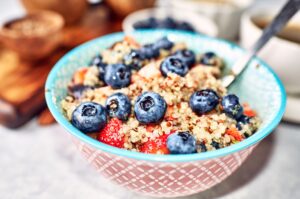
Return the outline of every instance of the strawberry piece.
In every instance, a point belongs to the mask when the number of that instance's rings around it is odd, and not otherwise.
[[[255,117],[257,115],[255,111],[250,108],[250,106],[246,103],[244,104],[243,105],[244,111],[244,115],[245,115],[249,117]]]
[[[238,141],[242,141],[243,139],[243,137],[242,136],[236,128],[231,128],[227,130],[226,133],[227,134],[231,136],[236,140]]]
[[[169,135],[165,134],[159,137],[154,140],[150,140],[145,143],[140,147],[140,151],[144,153],[151,154],[169,154],[169,150],[168,150],[166,142]]]
[[[134,38],[129,36],[125,36],[124,41],[128,42],[129,44],[136,47],[140,47],[140,45]]]
[[[157,125],[152,124],[148,124],[146,127],[147,132],[152,133],[154,130],[156,126]]]
[[[119,132],[121,128],[122,124],[122,121],[116,118],[114,118],[110,120],[104,128],[99,134],[97,138],[97,140],[104,143],[115,147],[122,148],[124,147],[125,138],[124,138],[125,136],[120,134]]]
[[[87,74],[88,68],[84,67],[85,68],[81,68],[76,71],[73,76],[73,82],[75,85],[82,84],[83,84],[85,76],[86,72]]]

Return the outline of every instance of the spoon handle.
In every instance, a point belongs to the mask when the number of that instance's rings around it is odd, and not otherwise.
[[[222,81],[222,85],[227,88],[236,78],[236,76],[240,74],[246,67],[248,63],[257,52],[269,41],[271,37],[277,34],[286,24],[289,20],[300,8],[300,0],[289,0],[280,11],[279,13],[272,21],[264,30],[261,36],[253,46],[248,52],[248,53],[239,59],[237,61],[233,66],[231,70],[232,73],[223,77]]]
[[[289,0],[284,6],[280,12],[273,20],[264,30],[261,37],[259,39],[252,47],[250,51],[251,51],[253,55],[257,53],[269,40],[272,36],[277,34],[286,24],[290,19],[300,8],[300,0]]]

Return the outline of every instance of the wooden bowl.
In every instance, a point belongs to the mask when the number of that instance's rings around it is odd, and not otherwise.
[[[62,39],[61,30],[64,24],[63,18],[58,14],[53,12],[47,11],[39,11],[41,12],[32,13],[25,16],[21,18],[12,20],[7,22],[1,27],[0,32],[0,38],[2,42],[6,47],[15,51],[22,59],[31,60],[37,60],[45,57],[55,50],[61,43]]]
[[[116,14],[122,17],[123,17],[137,10],[152,7],[154,6],[155,0],[117,0],[119,1],[113,0],[105,0],[105,1],[112,9],[115,13]]]
[[[25,8],[28,12],[31,12],[41,10],[49,10],[57,12],[62,15],[65,20],[66,24],[71,24],[79,21],[85,12],[87,8],[87,0],[21,0]]]

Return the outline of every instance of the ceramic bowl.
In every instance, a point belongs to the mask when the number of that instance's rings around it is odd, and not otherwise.
[[[184,21],[190,23],[195,29],[198,32],[214,37],[218,35],[218,31],[217,27],[213,21],[206,17],[202,15],[196,13],[183,11],[184,10],[174,9],[169,9],[167,10],[163,8],[151,8],[149,9],[145,9],[137,11],[131,14],[124,19],[122,26],[123,26],[123,30],[128,34],[129,34],[135,30],[133,26],[136,22],[143,20],[145,20],[151,17],[154,17],[158,19],[165,19],[165,18],[170,16],[176,20],[180,21]]]
[[[264,59],[268,64],[270,64],[280,77],[285,85],[287,92],[292,93],[300,93],[300,80],[299,76],[300,72],[299,62],[300,48],[300,43],[295,42],[284,39],[278,37],[274,37],[268,42],[264,48],[260,51],[258,55]],[[257,26],[254,22],[254,20],[260,20],[272,17],[276,14],[280,7],[268,6],[263,6],[261,7],[256,7],[250,10],[243,14],[242,20],[241,31],[241,45],[246,48],[250,48],[254,43],[258,39],[262,33],[262,29]],[[295,29],[295,34],[300,35],[300,13],[293,17],[292,21],[290,22],[290,26],[296,26],[299,28]]]
[[[59,102],[66,96],[66,89],[73,73],[76,69],[87,64],[94,55],[118,41],[124,38],[124,33],[115,33],[91,41],[76,48],[63,57],[54,67],[50,73],[46,85],[46,99],[50,110],[54,117],[71,136],[78,149],[91,165],[95,167],[97,171],[112,181],[133,191],[143,194],[162,197],[172,197],[189,195],[203,191],[221,182],[233,173],[236,169],[240,167],[258,143],[271,132],[277,126],[281,119],[285,108],[286,97],[283,86],[278,77],[268,65],[258,58],[253,59],[249,66],[236,82],[230,87],[230,91],[239,95],[241,100],[249,102],[258,113],[263,122],[260,128],[254,135],[243,141],[229,147],[213,151],[203,153],[184,155],[160,155],[146,154],[128,151],[110,146],[100,142],[80,132],[79,130],[72,126],[64,116]],[[171,40],[178,41],[183,41],[187,43],[188,47],[198,53],[208,51],[214,51],[224,59],[229,68],[237,58],[245,54],[244,50],[234,44],[229,42],[191,33],[176,31],[137,31],[132,34],[138,42],[145,43],[152,42],[166,34]]]
[[[169,2],[177,9],[184,9],[188,12],[194,12],[205,15],[214,21],[217,25],[219,32],[218,37],[232,40],[236,40],[238,36],[240,23],[240,19],[242,14],[251,4],[254,0],[173,0]]]
[[[13,50],[18,53],[21,58],[32,61],[38,60],[44,58],[50,54],[61,44],[62,40],[61,30],[64,24],[63,18],[58,14],[54,12],[48,11],[38,11],[40,12],[31,13],[21,18],[12,20],[5,23],[0,29],[0,39],[6,47]],[[18,27],[13,28],[17,22],[18,23]],[[19,25],[22,23],[24,25]]]

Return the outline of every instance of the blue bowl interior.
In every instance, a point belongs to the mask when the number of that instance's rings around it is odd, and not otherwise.
[[[87,66],[91,59],[100,52],[111,45],[115,42],[123,39],[124,33],[115,33],[88,42],[74,49],[64,56],[54,67],[49,75],[46,85],[46,99],[50,110],[58,122],[68,130],[72,134],[84,142],[102,150],[115,154],[132,158],[150,161],[181,162],[213,158],[223,156],[246,148],[256,143],[261,140],[266,136],[277,126],[281,119],[284,112],[286,100],[285,92],[282,84],[278,77],[269,66],[258,58],[253,59],[250,63],[248,67],[231,87],[228,92],[237,94],[240,98],[242,102],[248,102],[258,113],[263,122],[257,133],[245,140],[232,146],[214,151],[204,153],[187,155],[151,155],[128,151],[109,146],[99,142],[85,135],[71,125],[62,114],[60,102],[66,95],[67,89],[67,85],[76,69],[83,66]],[[212,38],[201,35],[178,31],[173,31],[159,30],[157,31],[150,30],[146,31],[136,31],[133,35],[136,40],[141,43],[150,43],[167,34],[170,39],[179,42],[181,41],[186,43],[188,47],[198,53],[209,51],[213,51],[224,59],[226,64],[227,70],[232,66],[235,61],[245,53],[243,49],[232,43],[222,40]]]

